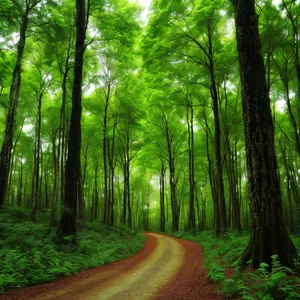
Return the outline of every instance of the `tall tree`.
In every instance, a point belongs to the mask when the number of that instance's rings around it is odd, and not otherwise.
[[[252,225],[249,243],[241,258],[241,263],[246,264],[250,259],[254,267],[258,267],[262,261],[271,264],[271,256],[276,254],[284,265],[290,266],[294,266],[294,260],[298,255],[295,247],[289,236],[284,224],[283,219],[282,201],[281,197],[274,146],[274,131],[268,91],[265,75],[264,61],[261,52],[261,43],[258,28],[258,17],[255,11],[255,0],[239,0],[235,2],[235,18],[236,32],[242,89],[242,102],[243,108],[244,130],[246,142],[246,152],[249,188],[249,197],[251,205],[251,211]]]
[[[28,28],[29,24],[30,14],[32,11],[41,0],[27,0],[24,4],[19,1],[13,1],[13,7],[18,13],[19,17],[19,39],[17,45],[17,57],[15,65],[13,71],[9,97],[9,103],[6,120],[5,127],[5,132],[0,155],[0,187],[1,185],[0,194],[0,209],[3,208],[6,192],[7,188],[8,176],[10,170],[11,158],[11,154],[13,142],[13,138],[15,129],[16,115],[17,111],[21,85],[21,73],[22,63],[24,52]]]
[[[58,230],[58,234],[68,235],[76,233],[76,215],[77,209],[78,187],[79,177],[80,159],[81,137],[81,117],[82,105],[81,107],[82,95],[83,62],[84,52],[86,48],[85,41],[88,19],[85,9],[85,0],[76,0],[76,49],[75,56],[74,77],[72,95],[72,107],[70,127],[68,143],[68,154],[65,171],[65,193],[63,213],[61,219]]]

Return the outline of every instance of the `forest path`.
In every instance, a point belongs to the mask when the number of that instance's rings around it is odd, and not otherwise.
[[[202,267],[204,257],[203,250],[198,244],[191,242],[177,239],[165,235],[153,233],[146,233],[147,239],[143,250],[131,257],[122,261],[82,272],[76,275],[49,283],[19,290],[12,291],[0,296],[1,300],[13,299],[56,300],[102,300],[106,299],[113,300],[135,300],[154,299],[166,300],[170,299],[174,300],[213,299],[224,299],[215,292],[214,288],[206,279],[206,272]]]

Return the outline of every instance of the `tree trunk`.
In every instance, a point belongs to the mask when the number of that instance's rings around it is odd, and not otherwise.
[[[11,153],[13,141],[13,137],[15,129],[15,122],[18,104],[20,90],[21,84],[21,72],[22,62],[24,51],[26,39],[26,33],[28,25],[28,19],[29,7],[26,7],[26,11],[22,18],[20,30],[20,36],[17,47],[17,60],[13,70],[12,81],[10,89],[9,104],[6,120],[4,137],[0,155],[0,187],[1,185],[0,194],[0,209],[4,207],[4,203],[7,187],[8,175],[10,170],[11,158]]]
[[[215,76],[214,62],[213,39],[213,35],[212,28],[210,25],[208,28],[208,42],[209,47],[208,51],[209,57],[209,71],[211,83],[210,94],[211,92],[213,115],[214,113],[214,125],[215,133],[214,144],[216,164],[216,181],[217,193],[219,204],[220,225],[220,229],[221,233],[225,232],[227,228],[227,222],[226,209],[224,189],[223,175],[222,171],[221,150],[221,134],[219,114],[219,99],[217,91],[217,86]]]
[[[114,156],[115,150],[115,135],[117,124],[117,118],[115,117],[113,128],[112,140],[111,151],[108,152],[109,164],[110,173],[109,182],[110,205],[109,206],[110,209],[108,214],[109,220],[109,225],[113,227],[114,222],[115,196],[114,181],[115,183],[115,167],[116,165]]]
[[[51,202],[51,208],[50,223],[50,227],[54,227],[57,226],[57,212],[58,192],[58,176],[59,162],[56,147],[56,143],[57,131],[53,129],[52,132],[52,150],[53,170],[53,194]]]
[[[213,171],[213,166],[212,161],[210,156],[209,145],[209,128],[207,118],[205,113],[204,112],[205,128],[204,126],[206,137],[206,152],[208,163],[209,183],[210,181],[211,192],[213,200],[214,208],[214,224],[216,236],[218,236],[221,232],[220,214],[219,203],[217,195],[217,191],[215,185],[215,177]]]
[[[249,197],[251,205],[251,213],[252,225],[249,243],[241,258],[241,262],[244,266],[250,259],[254,267],[258,267],[262,261],[271,265],[271,256],[277,254],[281,263],[287,266],[294,266],[294,260],[298,255],[295,246],[291,240],[283,222],[282,211],[282,203],[277,171],[277,166],[274,147],[274,131],[270,107],[270,103],[265,76],[265,71],[263,58],[261,54],[261,46],[258,29],[258,18],[255,12],[255,5],[254,0],[239,0],[235,8],[235,14],[236,34],[238,49],[241,81],[242,85],[242,93],[244,128],[246,143],[246,153],[248,174],[249,192]]]
[[[172,231],[174,232],[178,232],[179,219],[178,212],[178,208],[176,194],[175,170],[175,163],[174,165],[175,160],[172,149],[172,140],[170,135],[169,128],[168,120],[166,118],[165,121],[165,130],[167,146],[168,155],[169,173],[170,194],[170,198],[172,215]]]
[[[227,227],[227,221],[226,210],[224,190],[223,176],[222,172],[221,151],[221,134],[219,116],[219,112],[217,92],[214,76],[212,74],[212,87],[211,92],[213,103],[214,122],[215,132],[215,144],[214,144],[216,163],[216,177],[215,175],[216,181],[217,193],[219,205],[220,225],[220,233],[224,233]]]
[[[96,221],[98,218],[98,203],[99,199],[98,194],[98,182],[97,184],[98,176],[98,159],[95,163],[94,183],[93,191],[92,202],[92,208],[91,217],[91,221]]]
[[[165,232],[165,222],[166,224],[165,217],[165,167],[163,161],[162,162],[161,166],[160,181],[160,230],[161,232]]]
[[[132,206],[131,202],[131,198],[130,181],[130,164],[129,141],[129,137],[128,135],[127,144],[127,157],[128,159],[126,169],[127,167],[126,175],[127,173],[126,185],[127,183],[127,196],[128,214],[128,227],[131,228],[132,226],[132,210],[131,206]]]
[[[127,194],[128,196],[126,189],[127,191],[127,183],[126,185],[127,175],[126,158],[125,156],[123,163],[123,172],[124,176],[123,191],[123,208],[122,215],[121,224],[124,225],[126,224],[127,206]]]
[[[36,214],[38,207],[39,198],[40,178],[40,166],[41,144],[41,137],[40,139],[41,131],[41,112],[42,104],[43,90],[41,90],[39,95],[38,98],[38,108],[35,135],[35,139],[34,160],[33,180],[32,187],[33,187],[32,194],[32,213],[31,218],[34,223],[36,220]]]
[[[20,163],[20,167],[19,184],[19,188],[17,202],[18,207],[21,207],[22,203],[23,189],[23,169],[22,154],[21,156]]]
[[[83,186],[82,171],[81,163],[79,163],[80,165],[79,169],[78,182],[78,219],[80,220],[84,220],[85,212],[85,206],[83,190]]]
[[[77,204],[79,168],[80,164],[81,133],[81,113],[82,81],[83,61],[85,46],[86,21],[85,6],[85,0],[76,0],[76,26],[77,30],[76,37],[76,47],[75,58],[74,77],[72,95],[72,108],[68,144],[68,153],[65,171],[65,190],[64,207],[63,212],[58,230],[58,235],[67,235],[76,233],[76,220]]]
[[[104,203],[103,220],[104,224],[108,225],[108,212],[109,208],[108,205],[109,200],[108,187],[108,173],[107,152],[107,117],[109,101],[109,94],[110,92],[108,90],[107,96],[105,100],[104,118],[103,121],[103,166],[104,170],[103,174],[104,178]]]
[[[195,205],[195,178],[194,173],[195,169],[194,158],[194,128],[193,124],[194,120],[194,113],[192,105],[187,106],[187,110],[186,114],[187,116],[188,132],[188,137],[189,159],[189,189],[190,193],[189,210],[189,215],[188,226],[189,230],[193,232],[194,233],[196,232],[196,228]]]

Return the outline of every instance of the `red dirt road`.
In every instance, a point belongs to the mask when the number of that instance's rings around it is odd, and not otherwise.
[[[203,267],[204,251],[198,244],[188,241],[177,239],[165,235],[150,233],[146,233],[147,239],[143,250],[131,257],[122,261],[82,272],[76,275],[49,283],[18,290],[8,292],[0,296],[0,300],[74,300],[103,300],[107,299],[114,300],[142,300],[146,299],[161,300],[195,300],[199,299],[204,300],[220,300],[225,298],[216,293],[213,285],[206,280],[206,271]]]

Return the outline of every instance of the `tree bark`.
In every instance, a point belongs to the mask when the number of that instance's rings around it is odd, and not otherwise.
[[[81,136],[81,114],[82,108],[81,103],[82,93],[83,61],[85,46],[86,23],[85,4],[85,0],[76,0],[76,26],[77,30],[76,37],[76,49],[75,58],[74,77],[72,95],[72,108],[68,144],[68,153],[65,171],[65,191],[64,206],[60,224],[57,233],[60,235],[68,235],[76,233],[76,218],[77,208],[78,188],[78,184],[80,160]]]
[[[236,35],[237,40],[241,80],[242,86],[242,94],[244,129],[246,144],[246,154],[248,175],[249,191],[249,197],[251,205],[251,213],[252,225],[249,243],[241,258],[241,262],[244,266],[250,259],[254,267],[258,267],[262,261],[271,265],[271,255],[278,255],[280,262],[287,266],[294,266],[294,260],[298,255],[295,247],[289,236],[284,224],[282,214],[282,203],[277,171],[277,166],[274,145],[274,131],[270,106],[270,101],[266,81],[264,63],[261,53],[261,46],[258,28],[258,18],[255,12],[255,5],[254,0],[240,0],[236,2],[235,13]]]

